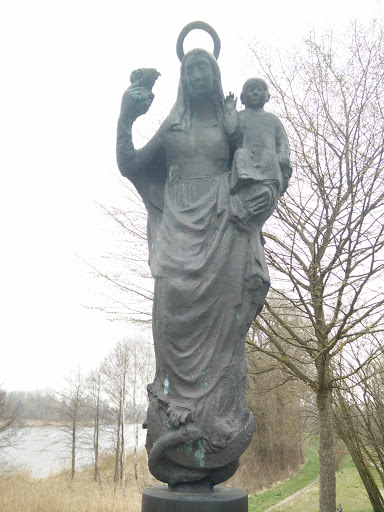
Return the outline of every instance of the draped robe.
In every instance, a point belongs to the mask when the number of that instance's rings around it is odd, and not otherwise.
[[[187,128],[168,118],[148,145],[136,152],[134,172],[125,173],[134,184],[145,202],[148,213],[148,239],[150,268],[155,281],[153,312],[153,332],[156,360],[156,375],[153,383],[148,386],[149,396],[147,448],[153,472],[157,478],[169,483],[207,481],[213,485],[228,478],[236,471],[239,457],[249,444],[253,430],[253,419],[247,407],[245,395],[246,376],[245,337],[251,323],[262,307],[269,287],[269,277],[264,255],[261,228],[265,219],[252,223],[252,229],[243,229],[235,222],[238,199],[232,195],[230,166],[233,155],[223,128],[215,123],[205,124],[196,122]],[[186,422],[177,426],[170,424],[168,412],[172,411],[185,411]]]

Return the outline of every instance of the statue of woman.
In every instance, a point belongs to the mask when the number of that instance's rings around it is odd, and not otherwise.
[[[179,488],[184,483],[209,487],[226,480],[237,470],[239,458],[250,442],[254,426],[253,418],[247,407],[245,395],[246,378],[245,339],[251,323],[262,308],[270,282],[263,249],[262,225],[275,208],[281,185],[278,181],[269,180],[258,187],[240,208],[254,217],[251,230],[238,220],[240,213],[235,211],[237,202],[231,190],[231,168],[234,152],[240,139],[236,128],[226,129],[226,111],[219,68],[215,57],[205,50],[194,49],[183,57],[177,100],[168,117],[145,147],[136,151],[132,142],[131,128],[135,118],[148,110],[152,99],[144,88],[133,85],[124,93],[118,126],[117,155],[120,172],[131,180],[141,195],[148,211],[148,240],[150,269],[155,280],[153,312],[153,332],[156,360],[156,375],[148,390],[150,401],[147,418],[147,447],[150,469],[157,479]]]

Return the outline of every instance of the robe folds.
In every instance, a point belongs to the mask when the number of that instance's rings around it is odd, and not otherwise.
[[[135,166],[126,176],[133,182],[143,199],[148,212],[148,240],[150,269],[155,280],[153,311],[153,332],[156,361],[156,376],[148,387],[149,397],[147,446],[151,470],[158,479],[169,483],[207,481],[214,485],[230,477],[236,470],[239,457],[251,440],[254,423],[246,403],[245,391],[246,385],[245,338],[251,323],[263,306],[270,282],[263,249],[262,225],[274,208],[262,218],[243,222],[245,215],[240,192],[231,190],[231,169],[233,151],[222,128],[217,124],[196,123],[188,128],[172,122],[168,118],[151,141],[142,149],[135,152]],[[170,421],[172,411],[183,415],[184,420],[176,424]],[[274,188],[277,201],[280,184],[270,180],[268,185]]]

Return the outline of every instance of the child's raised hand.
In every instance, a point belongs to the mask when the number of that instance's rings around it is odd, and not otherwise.
[[[236,99],[231,91],[224,101],[224,125],[227,133],[232,134],[235,132],[239,124],[238,115],[236,108],[237,97]]]
[[[227,112],[229,112],[235,110],[236,110],[237,98],[234,97],[234,93],[230,92],[229,92],[224,101],[224,107]]]

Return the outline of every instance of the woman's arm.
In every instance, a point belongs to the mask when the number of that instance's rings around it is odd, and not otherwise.
[[[117,131],[117,161],[119,169],[122,175],[130,179],[134,177],[142,169],[146,166],[158,151],[162,145],[162,130],[160,128],[153,138],[149,141],[145,147],[139,150],[134,149],[132,137],[132,127],[135,120],[148,111],[154,97],[152,92],[145,88],[136,86],[130,86],[125,92],[122,99],[120,116],[119,117]]]
[[[132,176],[137,172],[139,167],[136,154],[136,151],[133,145],[132,136],[132,124],[124,123],[119,117],[117,131],[117,144],[116,149],[118,166],[122,175],[128,178]]]

